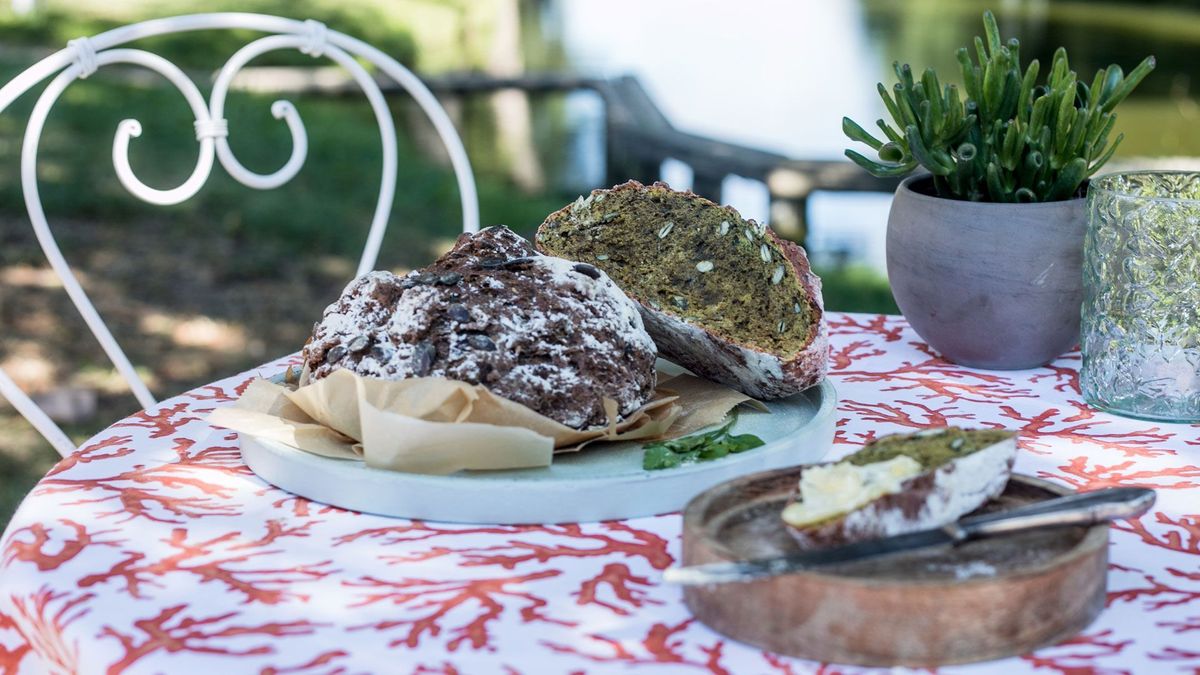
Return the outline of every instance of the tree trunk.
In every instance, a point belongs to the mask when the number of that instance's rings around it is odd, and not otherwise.
[[[545,186],[544,172],[533,141],[531,108],[527,93],[519,90],[505,90],[493,94],[491,102],[495,114],[498,149],[508,161],[510,177],[520,190],[529,193],[541,191]],[[521,20],[518,0],[503,0],[498,3],[491,50],[488,57],[487,72],[495,76],[509,77],[521,74],[524,69],[521,45]]]

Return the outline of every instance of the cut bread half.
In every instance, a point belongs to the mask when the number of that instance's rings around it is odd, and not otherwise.
[[[820,280],[811,271],[804,249],[779,237],[765,225],[743,218],[731,207],[721,206],[690,192],[675,191],[660,182],[647,186],[631,181],[608,190],[597,190],[549,216],[538,230],[535,244],[544,253],[599,266],[640,306],[645,326],[663,356],[706,378],[728,385],[758,399],[776,399],[795,394],[819,382],[825,374],[828,358],[828,337],[822,305]]]
[[[1016,453],[1016,433],[1006,431],[939,428],[906,435],[895,435],[881,438],[839,462],[808,467],[802,473],[796,494],[781,514],[794,538],[805,548],[827,547],[948,525],[1002,493],[1007,484]]]

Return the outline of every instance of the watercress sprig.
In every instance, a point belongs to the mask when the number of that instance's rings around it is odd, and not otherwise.
[[[736,420],[736,413],[732,413],[728,421],[718,429],[709,432],[696,434],[675,439],[648,444],[644,446],[643,469],[648,470],[661,470],[702,461],[710,461],[764,445],[764,441],[752,434],[731,434],[730,431]]]

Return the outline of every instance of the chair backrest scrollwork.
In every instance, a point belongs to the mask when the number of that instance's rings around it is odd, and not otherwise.
[[[296,50],[316,58],[328,58],[348,71],[368,99],[379,125],[383,165],[378,202],[357,270],[358,275],[374,268],[395,196],[397,172],[396,132],[391,112],[379,86],[358,60],[369,62],[407,91],[429,118],[446,148],[459,186],[464,232],[478,231],[479,221],[476,189],[468,158],[451,120],[431,92],[412,72],[374,46],[330,29],[320,22],[245,13],[210,13],[151,20],[72,40],[67,47],[35,64],[0,89],[0,113],[29,89],[53,76],[35,104],[27,124],[21,154],[21,179],[25,202],[38,241],[75,306],[141,405],[151,407],[156,401],[82,289],[63,256],[50,229],[39,196],[36,171],[38,147],[43,127],[54,104],[72,82],[89,77],[101,67],[119,63],[138,66],[158,73],[181,92],[192,112],[199,150],[195,169],[182,184],[170,189],[150,188],[135,175],[128,158],[129,143],[143,132],[137,119],[122,120],[116,129],[112,157],[117,177],[130,194],[156,205],[178,204],[194,196],[206,183],[216,160],[231,177],[250,188],[265,190],[281,187],[297,175],[305,163],[308,147],[306,129],[294,104],[280,99],[271,105],[272,116],[287,123],[292,139],[292,153],[284,165],[268,175],[250,171],[239,162],[228,144],[229,128],[224,116],[226,98],[234,77],[251,59],[276,50]],[[162,57],[141,49],[121,48],[125,43],[153,36],[214,29],[249,29],[269,34],[241,47],[219,70],[208,99],[182,70]],[[74,449],[66,435],[25,395],[7,375],[0,370],[0,392],[64,455]]]

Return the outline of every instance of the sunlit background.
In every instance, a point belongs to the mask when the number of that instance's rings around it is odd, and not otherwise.
[[[1126,134],[1119,161],[1184,165],[1200,154],[1200,2],[941,0],[718,1],[680,0],[220,0],[14,0],[0,10],[0,65],[5,81],[75,37],[148,18],[201,11],[241,10],[315,19],[376,45],[433,81],[462,134],[479,182],[483,220],[530,233],[547,213],[586,191],[625,176],[610,165],[609,110],[595,87],[570,85],[572,78],[601,83],[632,75],[657,109],[679,131],[802,160],[842,161],[842,115],[868,123],[884,114],[874,83],[887,81],[893,60],[935,67],[944,80],[956,80],[955,50],[979,33],[982,10],[994,9],[1004,35],[1021,39],[1023,57],[1047,60],[1057,46],[1065,46],[1083,80],[1113,61],[1129,69],[1148,53],[1158,56],[1158,68],[1120,109],[1117,130]],[[350,278],[377,197],[380,152],[372,113],[361,96],[346,95],[329,63],[294,54],[256,60],[229,100],[230,144],[244,164],[258,171],[275,170],[291,152],[286,128],[269,115],[270,102],[281,96],[297,102],[312,144],[306,169],[292,183],[270,193],[246,189],[217,172],[198,198],[175,208],[148,207],[129,196],[117,182],[109,158],[113,133],[119,120],[136,117],[146,129],[132,151],[135,171],[156,188],[177,185],[196,161],[192,120],[179,94],[148,74],[112,68],[71,87],[50,118],[40,152],[40,186],[52,227],[98,307],[157,395],[165,397],[299,349],[322,309]],[[78,441],[137,408],[45,266],[26,219],[17,176],[19,146],[36,91],[0,116],[0,365],[42,401]],[[890,185],[869,183],[866,191],[815,193],[806,203],[807,231],[790,225],[787,233],[804,241],[824,279],[830,309],[894,313],[885,277],[883,239]],[[429,125],[402,94],[390,97],[401,137],[399,193],[379,266],[400,270],[424,264],[448,246],[460,225],[455,184]],[[0,523],[56,456],[6,404],[0,402]],[[209,32],[145,41],[144,47],[170,58],[207,88],[216,69],[254,34]],[[721,198],[755,219],[773,219],[772,196],[764,181],[731,174],[719,181]],[[701,182],[686,157],[664,157],[651,171],[677,188]],[[537,83],[536,90],[468,91],[445,84],[498,78]]]

